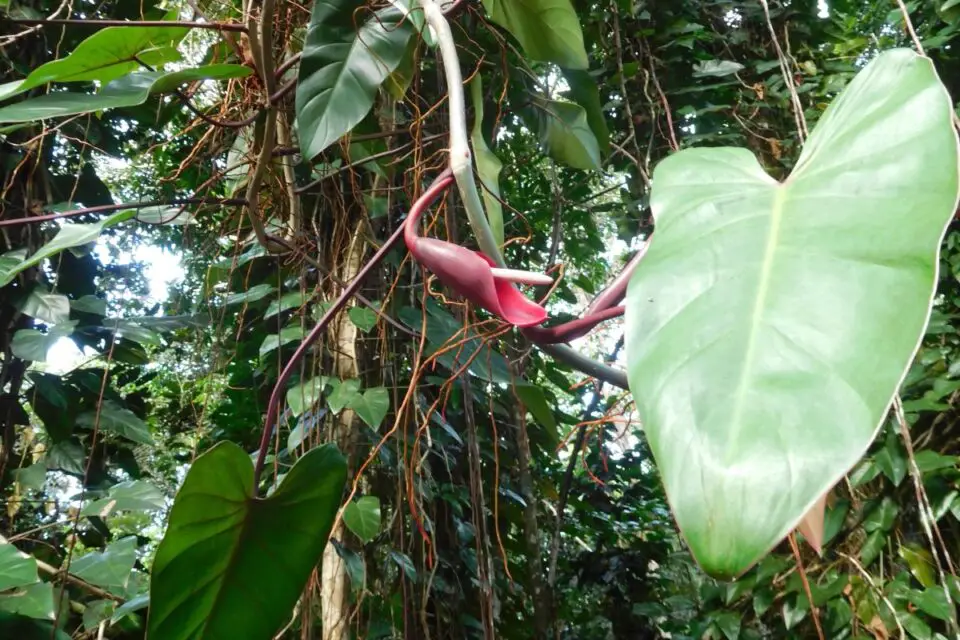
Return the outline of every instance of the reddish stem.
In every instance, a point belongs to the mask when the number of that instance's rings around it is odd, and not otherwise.
[[[643,246],[624,268],[619,275],[615,277],[608,287],[595,297],[584,313],[587,317],[620,304],[625,297],[628,284],[631,277],[637,266],[644,256],[649,245],[649,238]]]
[[[408,220],[391,235],[344,289],[338,298],[327,310],[307,337],[303,340],[282,370],[272,391],[268,406],[257,459],[254,471],[254,493],[258,492],[259,481],[262,473],[271,436],[279,413],[280,403],[285,387],[298,363],[307,351],[317,340],[332,320],[355,294],[371,270],[375,268],[400,240],[411,219],[415,222],[423,211],[440,195],[453,180],[451,171],[448,169],[439,175],[430,186],[411,207]]]
[[[539,327],[528,327],[520,331],[534,343],[543,345],[569,342],[587,334],[597,325],[607,320],[622,316],[625,310],[623,306],[615,306],[595,312],[591,314],[587,314],[580,318],[549,328]]]

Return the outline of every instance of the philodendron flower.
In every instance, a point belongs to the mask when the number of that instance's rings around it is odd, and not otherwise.
[[[450,242],[417,236],[416,230],[417,224],[422,213],[444,190],[453,179],[446,173],[441,175],[414,204],[405,223],[404,238],[410,252],[419,263],[434,273],[442,283],[470,301],[492,313],[508,323],[520,327],[530,327],[542,323],[548,316],[544,308],[526,297],[514,286],[515,282],[530,284],[549,284],[553,281],[548,276],[521,271],[497,268],[495,262],[485,255]]]

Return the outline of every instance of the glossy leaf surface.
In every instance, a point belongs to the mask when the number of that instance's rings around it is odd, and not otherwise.
[[[252,464],[249,456],[237,445],[224,441],[196,459],[172,507],[168,529],[157,551],[152,574],[148,637],[152,640],[243,638],[267,640],[286,622],[308,578],[323,553],[346,480],[346,461],[332,444],[305,453],[285,477],[277,490],[268,499],[253,498]]]
[[[520,43],[525,53],[535,60],[552,62],[560,66],[575,69],[587,69],[588,63],[581,26],[577,14],[569,0],[483,0],[483,4],[491,19],[511,33]]]
[[[627,354],[630,385],[677,522],[697,561],[715,577],[739,576],[793,529],[817,499],[855,465],[874,438],[925,330],[936,280],[940,240],[958,202],[958,153],[950,101],[929,60],[900,48],[882,54],[869,64],[821,117],[791,175],[781,184],[769,177],[747,150],[723,148],[685,150],[663,161],[655,170],[652,205],[657,227],[649,250],[630,283],[627,304]]]
[[[357,4],[348,0],[332,0],[314,4],[301,62],[296,97],[296,113],[302,151],[307,158],[312,160],[363,120],[372,107],[378,90],[385,80],[402,61],[413,27],[400,10],[392,7],[379,11],[357,30]]]

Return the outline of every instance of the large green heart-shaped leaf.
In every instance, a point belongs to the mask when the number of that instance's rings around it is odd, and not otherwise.
[[[253,498],[253,467],[249,456],[234,443],[222,442],[195,460],[172,506],[168,528],[156,554],[152,573],[148,636],[151,640],[196,640],[230,638],[269,640],[287,620],[303,588],[321,556],[338,509],[346,479],[346,461],[333,444],[314,449],[299,459],[269,499]]]
[[[483,5],[493,21],[506,29],[518,40],[526,54],[535,60],[550,62],[572,69],[587,69],[588,61],[579,20],[570,0],[483,0]]]
[[[302,55],[295,103],[301,148],[306,157],[313,160],[328,147],[362,121],[372,107],[379,87],[402,61],[413,27],[401,9],[392,6],[378,12],[357,30],[355,26],[357,3],[350,0],[331,0],[314,3],[311,19]]]
[[[626,311],[629,382],[676,519],[697,561],[715,577],[739,576],[796,526],[808,509],[858,461],[874,438],[923,334],[936,284],[940,240],[956,208],[958,193],[958,150],[950,99],[929,60],[900,48],[882,54],[864,68],[821,117],[791,175],[781,184],[769,177],[747,150],[722,148],[685,150],[663,161],[654,172],[652,206],[657,226],[648,252],[630,283]]]

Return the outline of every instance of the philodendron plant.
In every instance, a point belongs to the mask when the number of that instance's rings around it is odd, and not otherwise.
[[[685,149],[661,163],[654,173],[651,202],[656,228],[643,259],[633,261],[582,319],[549,329],[538,326],[547,314],[512,288],[505,307],[483,291],[492,287],[491,265],[503,265],[476,195],[463,122],[459,70],[444,17],[432,0],[424,0],[425,16],[437,35],[451,92],[451,167],[484,255],[469,263],[422,253],[407,236],[413,255],[452,288],[523,331],[534,343],[562,342],[625,310],[628,381],[678,525],[696,560],[712,576],[730,579],[743,574],[796,527],[819,552],[826,492],[854,466],[877,434],[924,334],[936,288],[939,246],[958,201],[958,145],[951,102],[929,59],[904,48],[883,52],[865,67],[821,117],[791,175],[781,183],[769,176],[749,151],[733,148]],[[415,225],[423,208],[420,201],[407,225]],[[628,281],[626,305],[618,308]]]

